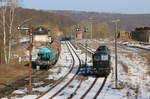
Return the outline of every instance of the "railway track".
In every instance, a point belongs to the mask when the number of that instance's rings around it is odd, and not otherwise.
[[[69,99],[73,98],[78,90],[81,86],[82,82],[83,84],[83,79],[81,79],[76,88],[74,91],[75,92],[73,92],[66,98]],[[87,51],[92,54],[95,53],[90,49],[86,49],[86,47],[80,43],[80,45],[78,45]],[[75,45],[74,44],[74,46],[75,46]],[[77,48],[76,47],[76,49],[77,49]],[[96,79],[97,79],[97,78],[96,77]],[[96,81],[95,80],[95,82],[96,82]],[[93,84],[94,84],[94,83],[93,82]],[[90,90],[90,89],[89,88],[89,90]]]
[[[72,46],[68,43],[67,46],[69,50],[69,52],[70,52],[73,59],[73,62],[72,67],[68,73],[54,85],[49,89],[45,92],[36,98],[37,99],[42,99],[40,98],[45,99],[44,96],[46,96],[47,98],[47,96],[51,91],[51,90],[55,88],[59,85],[62,83],[60,82],[63,82],[69,75],[73,70],[75,63],[75,59],[73,55],[73,53],[74,52],[77,57],[79,61],[79,63],[81,66],[81,62],[79,58],[75,52]],[[64,84],[59,90],[49,97],[49,99],[51,99],[55,97],[56,96],[70,84],[78,73],[80,69],[80,66],[79,66],[78,70],[77,70],[75,75],[71,77],[72,78],[68,81],[66,81],[68,82]],[[74,51],[72,52],[71,53],[71,49]]]
[[[73,93],[70,94],[68,98],[67,96],[67,99],[71,99],[73,96],[74,98],[74,96],[78,90],[80,88],[83,81],[82,79],[79,84],[77,86]]]
[[[99,78],[95,78],[95,80],[93,82],[90,86],[80,98],[80,99],[84,99],[84,98],[89,92],[95,84],[98,79]]]
[[[94,99],[96,99],[99,95],[103,88],[107,80],[107,77],[105,77],[102,83],[102,84],[97,92],[93,98]]]
[[[10,82],[0,84],[1,85],[5,86],[5,88],[1,89],[0,92],[0,99],[1,97],[2,96],[7,96],[5,95],[9,96],[8,95],[11,97],[12,95],[13,97],[12,92],[20,87],[25,86],[27,83],[28,85],[29,80],[28,73],[27,73],[24,75],[14,79],[13,82],[8,83]],[[48,71],[46,70],[35,70],[35,67],[33,66],[34,69],[32,69],[32,73],[31,76],[34,83],[37,82],[41,81],[41,79],[47,77],[48,73]],[[51,68],[54,68],[55,66],[56,65],[51,65],[50,69]],[[34,64],[33,62],[32,64]]]
[[[69,85],[74,79],[79,72],[80,70],[81,65],[81,61],[79,57],[73,48],[73,47],[70,43],[69,41],[68,44],[69,46],[67,47],[70,47],[73,51],[77,57],[79,61],[79,67],[75,74],[63,87],[52,96],[48,99],[51,99],[53,98],[57,95]],[[75,60],[74,59],[74,61],[75,61]]]
[[[84,45],[80,43],[79,42],[79,47],[81,47],[88,52],[92,54],[94,54],[94,52],[94,51],[96,51],[91,48],[87,47]]]
[[[99,95],[103,88],[106,82],[107,78],[108,77],[102,78],[97,78],[97,76],[90,86],[84,93],[82,96],[79,97],[81,98],[77,97],[80,99],[85,99],[83,98],[87,99],[85,97],[90,93],[88,92],[92,91],[92,89],[98,80],[101,80],[101,84],[102,83],[100,87],[96,93],[93,97],[93,99],[96,99]],[[76,93],[79,89],[80,88],[83,81],[84,80],[81,80],[76,89],[67,99],[72,99],[75,95]],[[85,47],[83,44],[79,44],[80,48],[81,47],[89,53],[92,54],[95,52],[90,48],[88,47]],[[76,99],[78,98],[73,98]],[[99,84],[98,82],[97,84]]]
[[[28,75],[27,73],[26,75],[13,79],[14,81],[9,83],[9,82],[2,83],[3,86],[6,86],[4,88],[0,90],[0,99],[5,96],[9,96],[10,98],[11,99],[12,96],[13,98],[13,93],[11,93],[15,90],[28,84],[29,80]],[[39,82],[44,76],[45,78],[48,73],[48,71],[46,70],[39,71],[35,70],[33,70],[31,75],[33,82]]]
[[[69,86],[74,79],[76,77],[80,70],[81,62],[80,58],[79,57],[74,50],[72,45],[68,42],[67,44],[68,48],[68,49],[71,48],[75,54],[78,59],[80,66],[79,65],[78,69],[75,74],[71,77],[69,81],[66,82],[65,80],[69,74],[70,74],[73,69],[70,70],[67,75],[63,76],[65,77],[63,78],[48,90],[38,97],[35,99],[44,99],[48,97],[50,97],[47,99],[52,99],[58,95],[66,88],[68,87],[66,86]],[[93,87],[97,84],[98,84],[100,83],[96,81],[101,80],[101,85],[99,89],[97,89],[97,91],[95,95],[94,94],[93,99],[96,99],[99,95],[105,84],[107,79],[107,77],[103,78],[98,78],[96,77],[89,86],[87,90],[85,91],[84,92],[80,97],[81,98],[77,97],[80,99],[84,99],[84,98],[86,99],[86,95],[87,97],[89,93],[90,95],[90,91],[92,91]],[[83,80],[80,80],[80,81],[76,87],[76,89],[65,99],[73,99],[71,98],[77,99],[76,96],[76,94],[82,86],[83,82]],[[64,80],[66,83],[61,85],[64,85],[60,87],[62,88],[60,88],[56,92],[54,91],[51,90],[57,87],[56,86],[60,85]],[[75,65],[75,60],[73,56],[73,54],[71,54],[73,59],[73,61],[74,63],[72,64]],[[93,53],[92,49],[91,52],[89,47],[88,51],[89,53]],[[71,52],[71,50],[69,50],[69,51]],[[75,66],[71,66],[73,67]]]
[[[100,93],[104,87],[105,83],[106,83],[107,77],[103,78],[94,78],[94,79],[90,85],[89,85],[88,89],[85,90],[87,91],[83,91],[85,92],[81,95],[76,95],[79,89],[82,85],[83,82],[81,80],[80,82],[75,91],[73,91],[75,92],[71,94],[67,99],[85,99],[91,97],[91,99],[96,99],[100,94]],[[92,93],[96,90],[94,89],[97,89],[97,91],[95,95]],[[98,90],[96,85],[100,85],[99,89]],[[81,93],[82,92],[78,93],[81,94]],[[99,79],[99,83],[98,81]]]

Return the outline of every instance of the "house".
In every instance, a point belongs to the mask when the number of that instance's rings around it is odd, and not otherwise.
[[[51,42],[51,36],[49,36],[49,33],[47,29],[41,26],[36,28],[33,30],[33,41],[36,42]]]
[[[133,32],[132,30],[132,38],[138,41],[146,42],[150,43],[150,27],[138,27],[140,28],[136,28]]]
[[[33,30],[33,45],[37,47],[44,46],[46,46],[52,42],[51,36],[49,35],[49,31],[45,28],[41,26],[39,27],[38,27],[34,29]]]
[[[131,39],[132,35],[131,36],[131,32],[123,31],[124,30],[120,31],[119,32],[119,38],[124,40],[129,39]]]

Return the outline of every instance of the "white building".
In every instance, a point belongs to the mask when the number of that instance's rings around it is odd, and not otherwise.
[[[41,27],[41,26],[33,30],[33,41],[36,42],[51,42],[51,38],[48,33],[48,30],[43,27]]]

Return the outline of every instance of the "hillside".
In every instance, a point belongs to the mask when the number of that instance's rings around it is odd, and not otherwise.
[[[41,25],[46,24],[52,25],[53,27],[57,27],[58,29],[63,30],[63,28],[70,26],[76,23],[74,22],[76,21],[74,21],[67,17],[63,15],[61,15],[57,13],[50,13],[46,11],[32,9],[18,8],[17,7],[15,14],[16,12],[15,21],[14,23],[17,25],[21,24],[23,21],[31,18],[33,19],[25,24],[25,25],[29,25],[29,24],[33,26]]]
[[[65,11],[61,10],[63,11],[49,11],[52,12],[58,13],[71,18],[73,20],[79,22],[82,20],[89,20],[89,18],[92,18],[94,22],[95,21],[105,22],[107,23],[111,25],[112,25],[112,19],[119,18],[120,18],[121,21],[119,23],[121,29],[128,30],[132,30],[136,27],[145,26],[149,26],[150,24],[150,14],[125,14],[105,13],[90,12],[78,11]]]

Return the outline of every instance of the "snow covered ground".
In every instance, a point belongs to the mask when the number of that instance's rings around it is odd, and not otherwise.
[[[148,60],[140,55],[141,51],[140,49],[132,48],[125,46],[118,46],[118,83],[119,89],[115,89],[114,71],[115,65],[115,60],[114,55],[115,57],[114,50],[114,46],[109,43],[114,43],[108,39],[102,39],[100,40],[91,40],[87,43],[91,44],[95,44],[95,42],[99,45],[98,43],[105,44],[110,44],[109,48],[111,49],[111,61],[113,69],[111,74],[110,74],[102,91],[98,97],[96,98],[99,99],[150,99],[150,75],[147,74],[148,70]],[[55,68],[49,70],[50,73],[47,79],[52,79],[57,80],[68,72],[69,68],[72,63],[72,59],[70,53],[69,53],[65,44],[62,44],[62,46],[61,55],[57,64]],[[58,95],[55,99],[65,99],[72,93],[73,93],[77,86],[80,82],[82,78],[76,78],[69,86]],[[85,77],[80,87],[74,96],[73,99],[79,99],[79,97],[83,95],[83,94],[86,90],[91,84],[95,78],[91,76],[87,77]],[[30,95],[27,94],[27,89],[25,88],[24,88],[14,91],[13,94],[20,94],[22,95],[18,97],[17,95],[11,98],[16,99],[33,99],[35,98],[39,95],[35,93]],[[101,85],[102,83],[102,78],[100,78],[96,83],[89,93],[85,98],[86,99],[91,99],[95,94]],[[51,88],[51,84],[46,86],[40,86],[45,82],[40,82],[36,83],[32,83],[35,85],[40,87],[34,88],[33,89],[34,91],[45,92],[50,86]],[[79,56],[83,63],[84,63],[85,59],[85,54],[80,51],[77,50]],[[91,63],[91,59],[89,56],[88,58],[88,65],[92,65]],[[1,99],[7,99],[7,97],[5,97]],[[64,80],[67,81],[67,80],[68,79]]]
[[[150,76],[147,72],[150,70],[147,58],[142,56],[143,54],[149,54],[147,53],[143,53],[141,49],[128,47],[129,46],[118,46],[118,75],[119,85],[121,89],[117,90],[118,89],[111,89],[114,87],[114,76],[109,80],[113,83],[109,83],[111,82],[107,81],[107,83],[103,91],[102,90],[102,95],[98,98],[103,99],[112,99],[114,97],[113,99],[146,99],[150,99]],[[113,45],[109,45],[109,47],[111,50],[111,55],[112,67],[115,68],[115,64],[114,43]],[[112,40],[111,42],[108,40],[104,40],[100,39],[102,40],[98,41],[97,42],[105,44],[112,43],[114,42]],[[104,97],[103,94],[103,93],[105,93]],[[104,91],[107,90],[107,92]],[[113,96],[111,97],[109,96]],[[142,55],[141,54],[142,52]],[[108,86],[110,87],[107,87]]]
[[[150,44],[146,43],[148,44],[146,44],[136,41],[128,42],[124,42],[120,41],[119,43],[121,43],[127,46],[133,47],[142,48],[148,50],[150,50]]]

